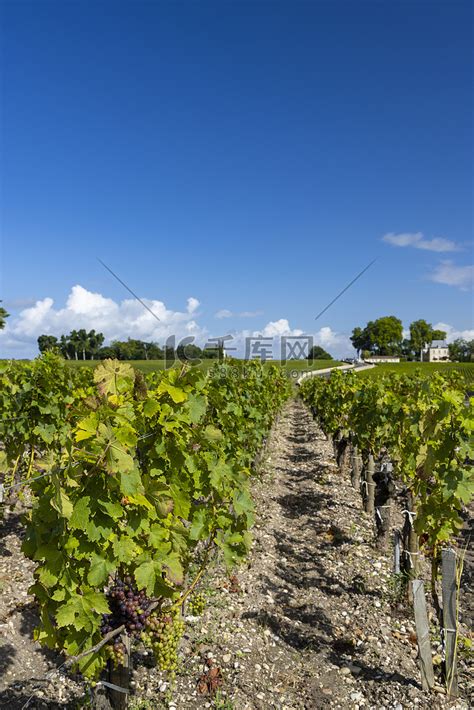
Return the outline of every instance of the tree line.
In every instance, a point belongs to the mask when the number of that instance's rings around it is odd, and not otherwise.
[[[384,316],[373,321],[369,321],[364,328],[355,327],[350,338],[354,348],[364,356],[374,355],[399,356],[408,361],[421,359],[421,351],[436,340],[445,340],[447,333],[442,330],[433,328],[432,324],[423,319],[413,321],[409,327],[409,337],[404,337],[402,321],[394,316]],[[474,361],[474,340],[469,341],[458,339],[448,345],[450,360],[462,361]]]
[[[129,338],[124,341],[115,340],[109,345],[103,346],[105,336],[93,330],[88,332],[84,329],[70,331],[69,335],[61,335],[59,339],[55,336],[46,334],[38,336],[38,346],[41,353],[48,351],[58,351],[67,359],[74,360],[102,360],[108,358],[123,360],[148,360],[173,359],[177,357],[183,360],[204,359],[213,359],[219,357],[219,349],[215,347],[209,347],[201,348],[194,344],[180,344],[175,348],[168,346],[162,347],[156,343]],[[316,345],[311,348],[307,360],[332,360],[332,356],[321,347]]]
[[[80,330],[73,330],[67,335],[61,335],[59,339],[55,336],[43,334],[38,337],[38,347],[41,353],[48,351],[59,351],[65,359],[74,360],[101,360],[109,358],[121,360],[150,360],[173,359],[177,356],[181,359],[210,359],[219,357],[219,352],[217,348],[202,348],[193,344],[180,344],[176,348],[169,346],[161,347],[158,343],[129,338],[125,341],[113,340],[110,345],[104,346],[105,337],[101,332]]]

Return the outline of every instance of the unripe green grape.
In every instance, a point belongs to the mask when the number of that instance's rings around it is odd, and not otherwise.
[[[206,601],[205,596],[201,593],[196,592],[190,598],[188,602],[188,608],[191,615],[196,616],[201,616],[204,611],[206,605]]]

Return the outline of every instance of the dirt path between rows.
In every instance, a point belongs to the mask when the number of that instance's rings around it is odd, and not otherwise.
[[[360,495],[342,477],[334,461],[332,448],[300,400],[289,402],[272,434],[260,480],[253,486],[257,515],[254,543],[248,566],[237,573],[241,594],[223,583],[222,568],[217,568],[207,581],[207,594],[213,598],[206,612],[187,636],[184,650],[188,652],[187,673],[179,677],[175,697],[177,710],[212,706],[238,710],[295,710],[326,708],[342,709],[469,708],[467,699],[450,704],[439,691],[428,698],[421,689],[416,658],[416,639],[410,610],[406,610],[391,580],[391,557],[375,550],[373,520],[361,510]],[[208,658],[222,673],[223,681],[216,705],[196,690],[196,680],[205,670],[203,663]],[[147,686],[149,675],[137,673],[137,682],[146,696],[156,698],[155,690]],[[467,692],[467,668],[463,664],[462,689]]]
[[[257,514],[253,547],[247,564],[229,581],[219,563],[215,563],[200,588],[209,600],[203,616],[189,618],[181,653],[181,667],[171,694],[167,679],[147,663],[147,657],[136,655],[131,710],[219,708],[223,710],[296,710],[326,708],[342,709],[469,708],[467,661],[461,660],[461,687],[464,698],[450,705],[440,691],[428,698],[421,690],[416,659],[416,642],[411,613],[403,606],[392,581],[390,557],[373,548],[373,522],[361,509],[359,496],[339,474],[330,445],[300,401],[289,401],[272,433],[262,470],[253,487]],[[80,685],[56,674],[46,686],[24,685],[21,672],[39,652],[26,631],[21,632],[21,620],[26,612],[19,610],[0,629],[2,642],[18,648],[9,676],[0,687],[0,708],[18,708],[33,691],[29,708],[86,708]],[[41,654],[41,671],[55,667],[56,661]],[[22,637],[23,647],[8,637],[8,626]],[[26,588],[31,571],[28,567],[16,589]],[[216,693],[205,693],[213,677]]]

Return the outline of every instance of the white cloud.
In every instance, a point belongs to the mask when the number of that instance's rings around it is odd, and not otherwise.
[[[215,318],[219,319],[223,319],[232,317],[233,313],[229,310],[225,309],[221,309],[215,313]]]
[[[287,319],[281,319],[269,322],[262,330],[254,332],[254,336],[262,335],[264,337],[298,336],[303,335],[303,331],[299,329],[293,329],[291,328]]]
[[[474,329],[467,329],[461,330],[457,329],[450,325],[445,323],[439,322],[432,327],[436,330],[441,330],[446,332],[446,338],[447,342],[452,342],[457,339],[461,338],[469,341],[474,339]]]
[[[214,317],[218,319],[222,319],[234,317],[237,318],[253,318],[262,315],[263,311],[259,310],[251,311],[233,312],[227,309],[221,309],[214,314]]]
[[[118,303],[98,293],[92,293],[78,284],[71,289],[64,308],[55,308],[53,299],[49,297],[37,301],[33,306],[23,309],[19,314],[8,319],[5,329],[0,332],[0,349],[24,357],[33,356],[36,352],[36,341],[38,336],[44,333],[58,336],[78,328],[94,329],[104,334],[107,342],[116,339],[125,339],[129,337],[156,341],[162,343],[171,335],[175,335],[177,339],[191,335],[204,340],[208,331],[195,321],[200,301],[193,297],[188,298],[186,311],[173,311],[167,308],[162,301],[143,299],[144,302],[159,319],[159,321],[135,299],[127,299]]]
[[[196,311],[200,304],[200,303],[197,298],[191,297],[187,299],[187,309],[188,313],[192,314]]]
[[[71,314],[84,315],[94,314],[95,315],[109,315],[116,312],[117,306],[113,300],[105,297],[100,294],[91,292],[79,285],[75,285],[72,289],[67,299],[66,308]],[[45,299],[50,301],[50,307],[53,304],[52,299]]]
[[[416,233],[387,233],[382,238],[383,241],[397,247],[412,247],[418,249],[436,252],[443,252],[458,251],[460,247],[454,241],[443,238],[437,237],[430,239],[425,239],[423,233],[418,232]]]
[[[267,323],[261,330],[255,331],[246,330],[232,333],[234,339],[229,344],[233,347],[237,347],[236,354],[243,357],[245,353],[246,338],[252,338],[252,343],[260,337],[265,338],[273,338],[273,355],[274,359],[280,359],[281,355],[281,342],[280,338],[283,336],[301,338],[300,342],[303,343],[304,338],[309,335],[313,338],[313,344],[319,345],[325,349],[336,358],[341,358],[350,355],[354,355],[354,350],[348,335],[334,331],[328,326],[321,327],[316,333],[309,333],[297,328],[292,328],[287,319],[281,319]]]
[[[474,282],[474,265],[459,266],[450,261],[442,261],[429,276],[429,279],[435,282],[452,286],[457,286],[463,290],[467,290],[473,286]]]
[[[331,349],[335,352],[340,356],[346,355],[353,352],[353,347],[348,335],[334,331],[328,326],[323,326],[314,336],[316,344],[321,346],[326,349]]]

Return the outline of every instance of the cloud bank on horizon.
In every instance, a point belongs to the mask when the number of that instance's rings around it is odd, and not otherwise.
[[[210,337],[221,337],[232,334],[230,346],[236,349],[233,354],[244,355],[246,338],[309,335],[301,329],[291,327],[289,321],[284,318],[268,322],[263,328],[211,333],[208,328],[198,322],[200,302],[196,297],[188,297],[184,311],[172,311],[160,300],[142,299],[157,317],[159,321],[135,299],[125,299],[119,302],[88,290],[80,285],[74,285],[63,308],[57,308],[50,297],[38,300],[7,320],[5,329],[0,332],[0,352],[5,356],[30,358],[37,354],[37,337],[42,334],[60,335],[68,333],[73,329],[94,329],[104,334],[107,342],[135,338],[162,344],[171,336],[175,336],[176,342],[185,337],[193,336],[197,344],[204,345]],[[339,358],[354,352],[348,334],[334,332],[328,325],[313,334],[314,343],[331,350],[331,354]],[[250,318],[260,315],[262,311],[242,312],[236,314],[223,309],[215,314],[215,318],[227,318],[231,317]]]

